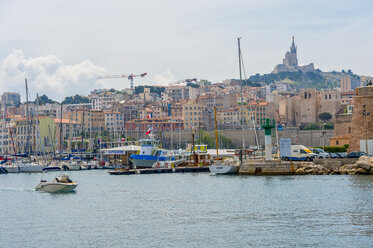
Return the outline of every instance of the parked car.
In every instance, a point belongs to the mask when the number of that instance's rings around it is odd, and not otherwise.
[[[346,158],[347,157],[347,153],[339,152],[341,153],[337,153],[337,154],[339,157],[340,158]]]
[[[340,158],[338,154],[334,153],[329,153],[331,159],[332,158]]]
[[[347,154],[347,158],[358,158],[362,156],[366,156],[366,153],[364,152],[358,151],[360,152],[351,152]]]
[[[311,148],[310,150],[315,154],[317,158],[321,158],[325,159],[326,158],[330,158],[330,157],[329,153],[325,152],[323,149],[319,148]]]

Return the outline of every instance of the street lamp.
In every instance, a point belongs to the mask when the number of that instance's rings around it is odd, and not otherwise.
[[[368,156],[368,142],[367,127],[366,119],[368,118],[366,118],[369,114],[370,116],[370,112],[367,112],[366,110],[366,106],[365,104],[361,107],[363,107],[362,114],[363,117],[364,115],[364,120],[365,136],[365,151]]]

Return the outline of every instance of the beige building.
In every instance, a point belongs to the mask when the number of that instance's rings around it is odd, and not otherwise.
[[[365,140],[373,140],[373,86],[366,86],[364,87],[360,87],[355,89],[355,95],[353,98],[354,107],[354,111],[352,115],[351,128],[351,136],[349,150],[352,151],[365,151]],[[365,108],[365,113],[371,113],[368,115],[363,115]],[[367,148],[371,151],[373,148]],[[362,140],[363,146],[360,145]],[[373,155],[372,153],[368,155]]]
[[[117,112],[106,111],[104,112],[105,118],[105,129],[108,131],[124,131],[124,114]]]
[[[16,121],[16,133],[15,146],[18,153],[28,152],[30,149],[32,153],[36,151],[41,152],[52,152],[56,149],[57,139],[56,125],[53,118],[41,116],[37,118],[32,118],[28,121],[24,118]]]
[[[3,155],[7,155],[14,154],[15,144],[13,150],[13,143],[16,139],[16,127],[15,122],[9,122],[5,123],[1,122],[0,125],[0,155],[5,156]]]
[[[86,132],[99,132],[104,130],[105,126],[105,115],[103,111],[101,110],[77,110],[79,111],[74,111],[64,112],[63,115],[63,119],[67,119],[71,121],[74,121],[83,125],[85,133]]]
[[[348,75],[342,75],[340,79],[340,82],[341,92],[350,92],[356,90],[354,89],[360,86],[360,80],[353,78]]]
[[[287,110],[285,111],[282,109],[281,113],[287,115],[287,123],[291,125],[295,126],[301,123],[314,123],[319,122],[319,114],[326,112],[330,113],[332,116],[331,122],[335,122],[335,117],[341,107],[341,101],[340,92],[331,90],[329,91],[318,91],[315,89],[302,89],[299,95],[292,97],[287,99],[286,106]]]
[[[349,140],[351,136],[352,130],[351,126],[352,114],[345,113],[343,114],[339,114],[336,116],[336,120],[334,124],[334,135],[330,140],[330,146],[344,146],[345,144],[349,144]]]
[[[165,94],[169,95],[168,96],[168,99],[172,101],[187,100],[194,100],[196,99],[199,92],[198,89],[190,86],[170,86],[165,89]]]
[[[72,121],[69,119],[54,118],[54,122],[56,126],[56,150],[65,150],[69,150],[73,147],[71,147],[72,140],[76,140],[77,137],[81,137],[81,133],[82,131],[80,122]],[[60,141],[60,137],[62,137],[62,141]]]
[[[197,101],[189,101],[183,105],[183,113],[182,118],[184,122],[184,129],[189,130],[193,128],[204,126],[205,122],[204,110],[207,108],[202,104],[198,103],[195,102]]]

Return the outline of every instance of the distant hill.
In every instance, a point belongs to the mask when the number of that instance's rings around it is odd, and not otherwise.
[[[296,72],[284,72],[264,74],[262,75],[258,74],[250,76],[248,80],[250,84],[259,83],[263,85],[267,85],[283,80],[290,80],[294,82],[296,88],[306,88],[329,89],[333,89],[340,86],[340,79],[342,75],[348,75],[357,79],[361,78],[357,75],[352,73],[351,70],[339,72],[334,71],[332,72],[323,72],[317,69],[315,72],[304,72],[300,71]]]

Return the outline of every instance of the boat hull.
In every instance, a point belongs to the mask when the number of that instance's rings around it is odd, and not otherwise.
[[[37,191],[47,192],[51,193],[70,192],[74,191],[77,186],[77,183],[57,183],[41,182],[37,185],[36,190]]]
[[[130,160],[136,168],[152,168],[153,164],[157,162],[158,161],[165,161],[165,157],[159,157],[148,155],[131,155],[130,158]]]
[[[236,174],[238,172],[239,168],[238,166],[232,165],[210,165],[209,168],[210,172],[216,174]]]
[[[19,172],[42,172],[44,167],[46,166],[40,165],[20,165],[19,168]]]
[[[17,166],[4,166],[4,167],[8,173],[18,173],[19,171],[19,167]]]
[[[78,164],[73,164],[71,165],[67,165],[67,167],[68,167],[70,171],[76,171],[81,170],[81,166]]]

